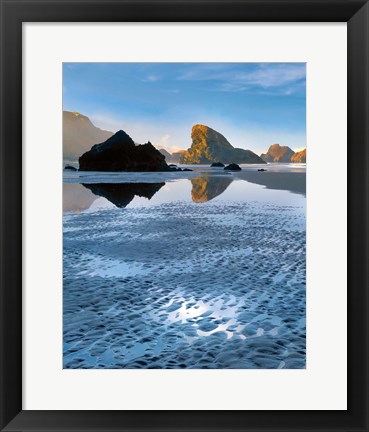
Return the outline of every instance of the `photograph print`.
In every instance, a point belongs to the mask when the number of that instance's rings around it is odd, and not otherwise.
[[[306,369],[306,63],[63,63],[63,70],[63,207],[63,369]]]

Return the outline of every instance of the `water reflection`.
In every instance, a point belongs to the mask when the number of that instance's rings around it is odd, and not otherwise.
[[[287,202],[298,198],[298,196],[305,198],[306,190],[306,176],[304,172],[292,172],[288,171],[280,172],[267,171],[263,172],[245,170],[229,174],[216,173],[203,171],[189,178],[184,178],[179,175],[174,178],[173,173],[169,175],[163,175],[148,179],[144,176],[133,175],[130,182],[122,182],[123,178],[113,178],[105,184],[98,176],[94,183],[64,183],[63,211],[81,212],[89,209],[99,197],[103,197],[99,204],[105,201],[104,207],[113,205],[121,209],[128,205],[136,207],[159,205],[166,203],[172,203],[176,201],[185,201],[197,204],[208,202],[217,197],[217,201],[227,201],[234,200],[238,201],[267,200],[283,200]],[[294,193],[294,198],[286,191]]]
[[[306,195],[306,172],[295,172],[291,171],[278,172],[268,171],[264,172],[250,171],[245,171],[234,173],[235,177],[249,182],[264,186],[268,189],[279,190],[283,190],[303,195]]]
[[[96,196],[90,191],[84,188],[79,184],[67,183],[63,183],[63,211],[68,212],[70,211],[78,213],[88,209],[91,205],[96,199]]]
[[[85,184],[81,184],[86,188],[90,190],[94,195],[100,196],[105,198],[119,208],[125,208],[134,198],[136,196],[144,197],[150,200],[165,184],[165,182],[160,183],[107,183]]]
[[[191,180],[192,185],[192,189],[191,193],[192,199],[195,203],[203,203],[209,201],[223,193],[233,181],[233,177],[229,176],[219,176],[206,174]]]

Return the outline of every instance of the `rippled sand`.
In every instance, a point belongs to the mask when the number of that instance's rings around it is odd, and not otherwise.
[[[302,207],[253,202],[230,202],[226,204],[213,201],[201,204],[178,201],[174,203],[140,208],[111,209],[77,214],[66,214],[64,218],[64,368],[305,368],[305,211]]]

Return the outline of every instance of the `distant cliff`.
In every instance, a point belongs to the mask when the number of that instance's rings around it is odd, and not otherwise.
[[[261,158],[266,162],[292,163],[306,163],[306,149],[296,153],[288,146],[281,146],[278,144],[274,144],[269,147],[267,152],[260,155]]]
[[[189,164],[210,164],[214,162],[232,163],[243,164],[241,163],[256,164],[265,163],[260,157],[251,151],[233,147],[223,135],[207,126],[198,124],[193,126],[191,135],[192,141],[191,147],[181,156],[180,163]]]
[[[168,151],[163,148],[157,148],[162,155],[164,155],[164,156],[166,160],[167,163],[168,161],[171,156],[171,155]]]
[[[90,149],[93,144],[105,141],[114,134],[112,132],[99,129],[93,125],[89,118],[77,112],[63,111],[63,160],[76,161],[80,155]]]
[[[178,150],[180,151],[173,152],[170,157],[169,160],[169,162],[176,163],[180,163],[181,157],[187,152],[184,150]]]
[[[169,153],[166,149],[162,148],[158,148],[158,149],[165,157],[167,163],[179,163],[182,155],[187,152],[185,150],[181,150],[171,153]]]
[[[104,142],[99,144],[95,144],[90,150],[82,155],[79,159],[79,163],[80,171],[115,171],[145,172],[168,171],[171,170],[165,161],[165,157],[149,142],[141,145],[136,145],[130,136],[121,130]]]
[[[260,155],[261,158],[266,162],[287,162],[285,163],[291,162],[291,157],[295,154],[293,150],[290,148],[286,146],[281,146],[278,144],[274,144],[269,147],[269,148],[267,152]]]
[[[297,152],[292,156],[291,161],[291,162],[296,163],[306,163],[306,149],[301,150],[303,151]]]

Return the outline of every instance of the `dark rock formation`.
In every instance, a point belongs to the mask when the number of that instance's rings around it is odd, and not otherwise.
[[[212,167],[224,167],[225,165],[223,163],[219,162],[214,162],[216,163],[212,163],[211,166]]]
[[[114,171],[147,172],[168,171],[169,168],[165,161],[165,157],[149,142],[141,145],[136,145],[129,135],[120,130],[103,143],[94,145],[91,150],[83,154],[79,159],[80,171]]]
[[[202,176],[191,179],[192,187],[191,196],[192,194],[192,200],[197,203],[203,203],[208,201],[218,196],[224,192],[233,181],[233,176],[218,176],[210,175],[210,176],[206,174]]]
[[[78,170],[74,167],[68,164],[64,167],[64,170],[75,171],[76,171]]]
[[[89,118],[77,112],[63,111],[63,157],[64,161],[76,161],[80,155],[89,150],[93,144],[105,141],[114,134],[112,132],[99,129],[93,125]]]
[[[266,162],[274,162],[287,163],[291,162],[291,158],[295,153],[292,149],[286,146],[281,146],[278,144],[274,144],[269,147],[269,148],[266,154],[262,153],[260,157]]]
[[[240,171],[241,169],[241,168],[238,164],[232,163],[231,164],[225,167],[224,166],[224,170]]]
[[[221,160],[230,163],[230,162],[256,164],[265,163],[261,158],[251,151],[233,147],[222,134],[204,125],[195,125],[192,129],[192,145],[182,156],[180,162],[186,164],[210,164]]]
[[[126,207],[134,198],[136,196],[144,197],[150,200],[165,184],[164,182],[160,183],[113,183],[83,184],[84,187],[88,189],[94,194],[105,198],[111,202],[117,207],[122,208]]]
[[[306,163],[306,149],[303,150],[299,152],[296,152],[293,156],[292,155],[291,162],[296,163]]]
[[[259,172],[264,172],[268,170],[261,168],[263,169],[258,169]]]
[[[188,168],[185,168],[181,170],[184,171],[186,171],[189,172],[194,170]]]

